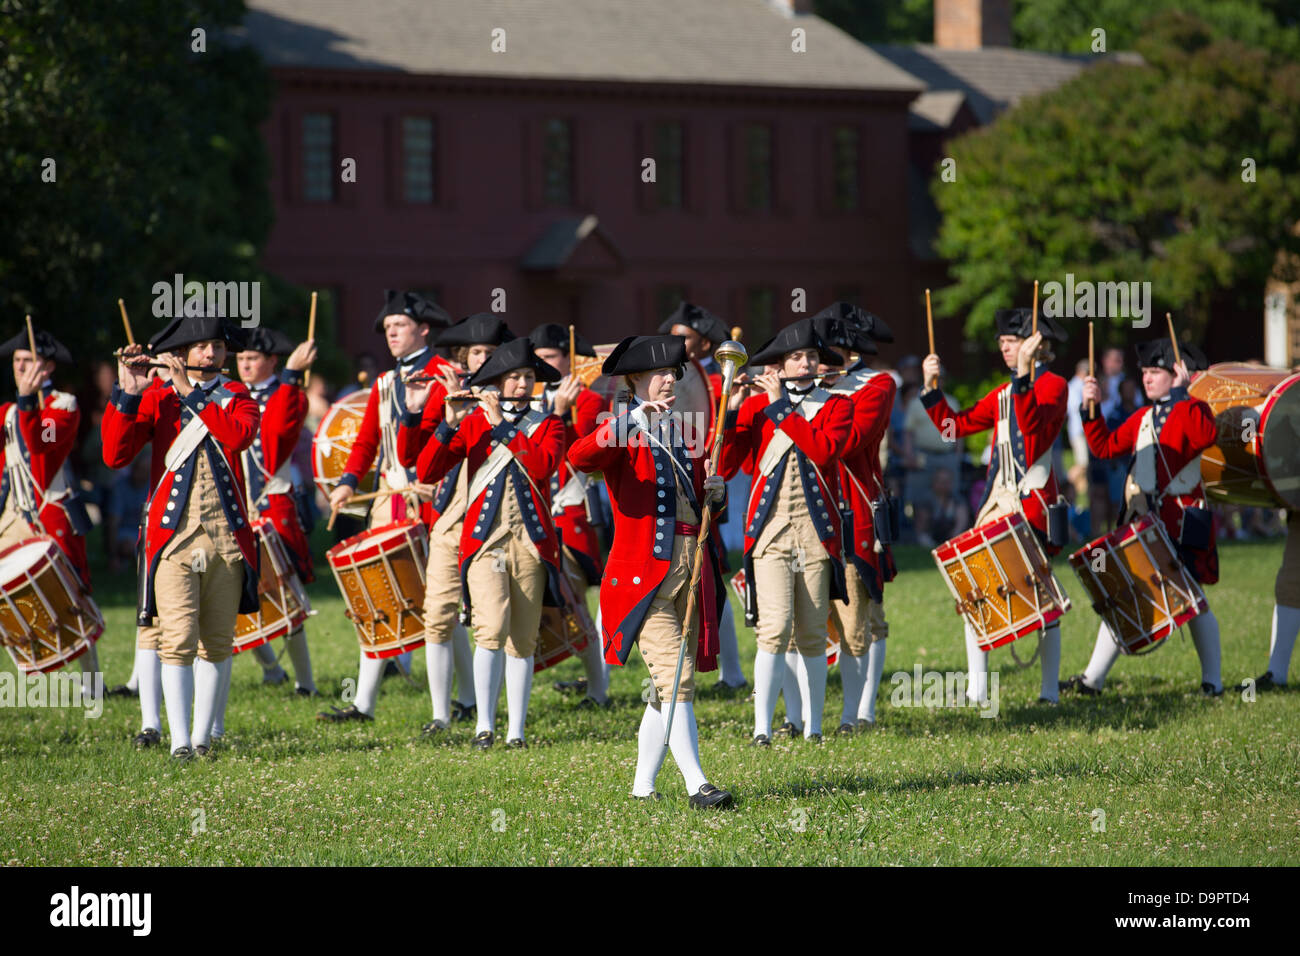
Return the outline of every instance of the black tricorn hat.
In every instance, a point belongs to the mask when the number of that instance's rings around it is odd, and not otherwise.
[[[671,315],[662,322],[657,331],[662,334],[670,334],[673,327],[677,325],[687,326],[716,346],[730,339],[730,332],[722,319],[705,309],[688,301],[682,301]]]
[[[842,300],[834,303],[813,316],[813,320],[838,319],[852,329],[858,329],[875,341],[891,343],[895,340],[892,331],[882,319],[857,305]]]
[[[630,336],[622,340],[605,360],[602,366],[602,373],[607,376],[624,375],[664,368],[675,368],[679,380],[683,373],[686,360],[685,339],[676,335],[659,334],[644,336]]]
[[[285,356],[291,354],[295,347],[295,343],[285,334],[275,329],[265,326],[259,326],[251,331],[246,337],[245,350],[259,352],[266,355]]]
[[[225,318],[217,316],[181,316],[174,319],[150,340],[149,347],[154,354],[181,349],[195,343],[210,340],[223,340],[231,351],[239,351],[246,348],[246,333]]]
[[[994,314],[998,335],[1013,335],[1023,338],[1029,338],[1033,333],[1032,309],[1022,307],[1009,309],[1000,309]],[[1062,325],[1048,315],[1040,305],[1038,320],[1038,330],[1045,339],[1052,339],[1064,343],[1068,337]]]
[[[399,314],[407,316],[417,323],[425,323],[430,325],[449,326],[452,322],[451,316],[435,302],[420,293],[388,289],[384,291],[384,304],[376,318],[374,328],[376,332],[382,332],[384,319],[389,315]]]
[[[51,334],[34,327],[34,338],[37,356],[44,359],[51,359],[57,363],[71,363],[73,359],[69,350]],[[30,350],[30,344],[25,327],[22,332],[0,345],[0,357],[9,357],[19,350]]]
[[[786,326],[756,352],[749,357],[749,365],[756,366],[779,363],[785,355],[792,351],[817,348],[822,365],[843,366],[843,360],[838,354],[831,350],[819,334],[811,318],[804,318]]]
[[[838,318],[820,317],[813,317],[811,321],[819,337],[829,346],[843,348],[853,353],[873,355],[878,354],[878,349],[869,334],[859,327],[851,326]]]
[[[553,366],[537,357],[528,338],[516,338],[498,347],[478,370],[467,380],[466,387],[486,384],[516,369],[525,368],[533,369],[538,380],[544,382],[559,382],[563,376]]]
[[[541,348],[559,349],[567,354],[569,347],[569,337],[567,328],[557,323],[547,323],[537,327],[530,332],[528,338],[534,349]],[[575,354],[594,357],[596,354],[594,349],[584,337],[574,332]]]
[[[1174,356],[1172,342],[1168,336],[1163,336],[1157,339],[1136,344],[1139,368],[1155,367],[1174,372]],[[1186,365],[1189,372],[1196,372],[1209,368],[1205,354],[1197,347],[1188,343],[1179,342],[1180,357]]]
[[[466,346],[478,344],[502,345],[516,338],[503,319],[493,313],[479,312],[466,317],[440,333],[434,343],[438,346]]]

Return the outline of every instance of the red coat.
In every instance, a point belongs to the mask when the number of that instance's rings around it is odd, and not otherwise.
[[[370,391],[363,419],[351,448],[340,484],[346,484],[355,489],[380,455],[379,383],[378,379]],[[430,348],[416,359],[410,369],[416,370],[427,368],[431,372],[443,367],[456,368],[453,364],[438,356]],[[421,518],[429,525],[437,518],[428,501],[421,503]],[[394,496],[390,499],[396,512],[405,512],[404,498]],[[399,401],[399,414],[394,417],[394,427],[400,427],[406,414],[404,405]],[[390,370],[382,374],[379,379],[393,376],[397,370]],[[435,383],[434,390],[441,392],[440,386]],[[394,513],[394,521],[402,515]],[[431,394],[430,405],[434,401]]]
[[[954,413],[937,387],[921,397],[931,419],[943,434],[947,427],[957,439],[996,427],[998,414],[998,396],[1004,389],[1011,388],[1016,431],[1019,437],[1017,457],[1024,468],[1030,466],[1045,454],[1049,455],[1067,415],[1068,385],[1060,375],[1044,370],[1039,373],[1031,386],[1028,376],[1017,376],[1011,382],[997,386],[970,408]],[[1048,555],[1056,553],[1060,547],[1046,547],[1047,518],[1046,506],[1058,502],[1059,490],[1054,468],[1049,467],[1049,475],[1044,487],[1020,497],[1026,520],[1038,531]],[[992,489],[995,470],[991,462],[988,474],[988,496]]]
[[[854,404],[842,395],[830,395],[811,421],[806,420],[785,395],[772,404],[764,392],[747,399],[738,411],[734,433],[724,442],[719,469],[724,478],[731,479],[747,462],[754,475],[746,517],[744,546],[746,579],[754,581],[753,551],[776,499],[765,494],[769,480],[778,478],[779,469],[764,477],[757,467],[778,428],[789,435],[796,450],[816,468],[812,480],[816,485],[816,499],[808,502],[809,512],[832,566],[832,596],[847,601],[843,575],[840,514],[836,506],[839,500],[837,461],[845,453],[853,434]],[[754,589],[748,589],[746,620],[752,626],[757,621],[758,607]]]
[[[880,601],[883,596],[883,584],[896,576],[896,568],[888,548],[878,553],[875,548],[876,536],[872,520],[871,503],[884,497],[883,475],[880,463],[880,445],[888,429],[897,386],[890,374],[865,368],[847,375],[832,391],[853,389],[848,395],[853,405],[853,419],[848,446],[836,465],[841,501],[846,507],[845,534],[853,534],[848,553],[873,600]]]
[[[244,452],[242,462],[248,482],[250,505],[271,522],[282,539],[300,579],[306,583],[314,580],[311,551],[292,492],[264,493],[267,476],[274,476],[291,461],[308,409],[308,400],[302,387],[304,372],[284,369],[277,380],[264,389],[251,392],[261,413],[259,430],[253,444]]]
[[[242,383],[226,380],[214,387],[213,394],[227,393],[230,399],[224,408],[197,387],[183,401],[170,384],[155,379],[142,395],[132,396],[115,386],[103,415],[101,428],[104,462],[109,468],[126,468],[146,444],[152,443],[151,496],[144,541],[144,572],[138,622],[146,627],[158,613],[153,586],[159,556],[176,531],[176,523],[188,498],[193,469],[191,464],[171,473],[165,466],[166,453],[182,430],[182,402],[205,423],[231,481],[225,482],[221,474],[216,475],[220,487],[231,490],[222,496],[226,514],[246,564],[254,573],[244,575],[244,593],[238,611],[251,614],[260,607],[257,596],[259,556],[244,499],[244,478],[238,454],[251,445],[258,431],[259,408]],[[189,460],[204,451],[201,444]]]
[[[572,550],[589,583],[594,584],[600,582],[602,557],[600,543],[596,529],[589,520],[585,503],[567,506],[553,520],[562,542]],[[590,434],[596,429],[598,416],[607,409],[607,403],[594,391],[585,387],[578,395],[574,406],[562,419],[565,426],[565,446],[570,447],[580,438]],[[578,472],[566,458],[550,482],[550,493],[552,497]]]
[[[605,660],[611,664],[625,664],[650,606],[669,569],[675,537],[675,502],[677,473],[663,448],[644,440],[639,430],[631,430],[629,412],[624,408],[617,417],[608,413],[593,432],[579,439],[568,449],[567,460],[581,472],[601,472],[608,490],[614,521],[614,536],[610,553],[604,565],[599,598]],[[700,601],[696,670],[709,671],[717,668],[718,626],[725,590],[717,563],[710,549],[713,592]],[[676,457],[683,469],[690,461],[691,493],[695,502],[703,500],[704,460],[693,456],[697,448],[688,444]]]
[[[1140,408],[1113,432],[1109,431],[1104,419],[1098,414],[1089,420],[1086,406],[1083,412],[1084,428],[1091,454],[1100,458],[1112,458],[1133,454],[1136,450],[1140,426],[1145,415],[1161,413],[1156,420],[1156,509],[1172,541],[1177,545],[1182,534],[1184,512],[1188,507],[1207,508],[1206,499],[1199,478],[1193,492],[1172,494],[1165,491],[1173,477],[1190,464],[1199,461],[1202,452],[1217,441],[1217,425],[1212,410],[1203,400],[1186,397],[1186,391],[1180,389],[1169,402]],[[1217,549],[1211,527],[1209,547],[1203,548],[1179,548],[1180,555],[1201,584],[1214,584],[1219,578]]]
[[[559,574],[559,543],[550,514],[549,480],[564,456],[564,426],[558,417],[546,415],[531,436],[507,420],[494,427],[490,425],[482,409],[476,409],[455,428],[442,422],[418,457],[416,468],[418,481],[437,482],[461,461],[467,461],[469,483],[500,442],[504,442],[531,480],[526,494],[532,505],[526,522],[535,511],[536,519],[528,523],[529,535],[541,558],[549,567],[548,574]],[[466,616],[470,608],[470,597],[465,582],[469,564],[489,534],[492,517],[484,508],[500,507],[500,494],[492,505],[487,504],[487,491],[494,485],[499,486],[504,469],[497,481],[485,488],[468,504],[461,535],[459,562]],[[551,603],[559,589],[552,588]],[[411,431],[404,425],[400,431]]]
[[[75,396],[51,389],[42,389],[39,401],[36,395],[20,396],[17,402],[0,404],[0,428],[7,419],[11,408],[15,408],[18,433],[25,449],[39,507],[37,515],[44,532],[52,536],[74,566],[88,591],[90,584],[84,536],[90,527],[74,476],[65,466],[76,438],[80,420],[80,413]],[[46,501],[44,496],[59,477],[71,493],[55,502]],[[14,475],[6,474],[0,481],[0,511],[13,491]],[[0,435],[0,471],[6,467],[5,446]]]

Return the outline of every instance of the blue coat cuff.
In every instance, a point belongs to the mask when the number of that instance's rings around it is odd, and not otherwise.
[[[455,433],[456,429],[443,420],[438,425],[434,433],[434,438],[438,441],[445,445],[449,445]]]
[[[1030,376],[1027,374],[1022,376],[1018,375],[1012,379],[1012,393],[1015,395],[1023,395],[1028,393],[1031,389]]]
[[[723,426],[725,431],[734,430],[738,420],[738,410],[728,409],[724,416]]]
[[[1170,402],[1175,403],[1185,400],[1189,397],[1189,393],[1187,387],[1178,387],[1171,390],[1170,395]]]
[[[402,426],[408,428],[417,428],[420,424],[422,420],[422,412],[412,412],[408,410],[403,413],[401,421]]]
[[[788,397],[783,396],[776,401],[769,403],[764,409],[765,414],[775,423],[779,424],[790,412],[793,406]]]
[[[493,439],[504,444],[509,444],[517,430],[515,425],[507,420],[503,420],[501,423],[493,427],[491,433]]]
[[[359,483],[359,477],[350,473],[345,473],[338,482],[339,486],[346,486],[351,488],[355,491]]]
[[[280,380],[285,384],[298,387],[303,387],[305,376],[305,371],[301,370],[291,370],[287,368],[281,370],[280,375]]]
[[[142,395],[132,395],[121,389],[119,385],[115,385],[110,396],[110,402],[123,414],[133,417],[137,415],[141,403]]]
[[[37,393],[33,393],[26,395],[19,395],[16,401],[16,405],[19,412],[28,412],[37,410],[39,406]]]
[[[927,410],[936,406],[945,401],[945,397],[941,388],[936,387],[924,392],[919,396],[923,407]]]

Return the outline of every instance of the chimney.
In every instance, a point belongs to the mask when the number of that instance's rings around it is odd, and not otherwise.
[[[985,47],[1011,47],[1011,0],[934,0],[934,45],[942,49],[973,50]]]
[[[769,5],[785,16],[810,15],[814,12],[814,0],[768,0]]]

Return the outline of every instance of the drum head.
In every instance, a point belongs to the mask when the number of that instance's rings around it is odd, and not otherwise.
[[[5,587],[16,578],[36,565],[51,549],[58,547],[52,539],[35,538],[17,544],[0,552],[0,587]]]
[[[1300,385],[1300,375],[1282,384],[1270,401],[1260,438],[1264,468],[1278,497],[1291,509],[1300,509]]]

